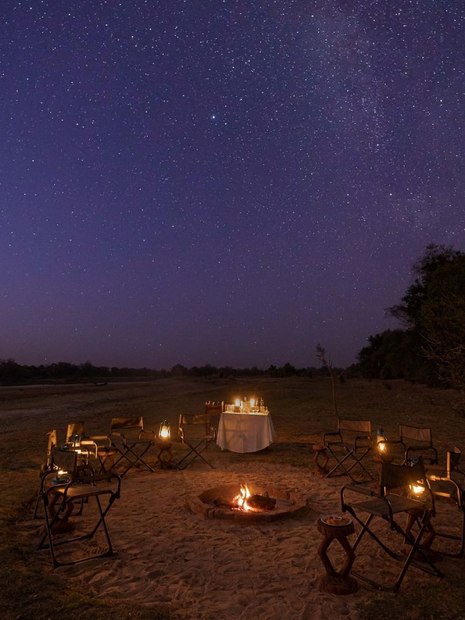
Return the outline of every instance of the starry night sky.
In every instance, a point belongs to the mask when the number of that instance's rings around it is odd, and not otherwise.
[[[314,348],[321,342],[336,365],[350,365],[370,335],[398,325],[384,311],[399,301],[412,279],[411,267],[432,241],[465,250],[465,6],[462,0],[126,0],[122,1],[2,0],[0,20],[0,94],[2,138],[0,148],[0,357],[31,364],[90,361],[97,365],[168,368],[175,364],[225,366],[318,365]]]

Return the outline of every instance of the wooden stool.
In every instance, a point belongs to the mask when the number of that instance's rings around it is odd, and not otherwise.
[[[332,516],[320,518],[317,522],[318,531],[324,536],[318,550],[318,554],[323,563],[326,573],[320,577],[320,590],[334,594],[349,594],[358,590],[358,582],[352,577],[349,574],[355,559],[355,555],[349,542],[346,537],[355,532],[354,526],[352,520],[348,517],[344,515],[332,515]],[[336,570],[333,566],[327,554],[327,550],[334,540],[338,541],[346,555],[346,561],[340,570]]]
[[[318,469],[318,473],[319,473],[323,476],[328,473],[327,464],[329,460],[326,447],[323,445],[318,444],[313,446],[313,449],[315,453],[314,460],[316,464]]]
[[[171,464],[173,459],[172,444],[169,442],[163,441],[165,442],[158,442],[157,445],[158,452],[157,455],[157,460],[159,465],[161,469],[167,469],[171,468]]]

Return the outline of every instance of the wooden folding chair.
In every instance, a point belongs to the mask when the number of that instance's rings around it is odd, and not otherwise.
[[[379,581],[353,570],[352,575],[378,589],[397,592],[410,565],[436,576],[442,576],[428,553],[429,548],[435,535],[431,520],[435,513],[434,497],[427,479],[423,463],[421,459],[413,466],[380,462],[379,492],[357,485],[346,485],[341,490],[341,507],[344,512],[348,512],[361,527],[352,548],[355,553],[366,534],[381,547],[386,554],[401,563],[401,570],[392,584]],[[388,531],[398,533],[408,546],[408,552],[404,554],[392,549],[392,542],[386,540],[372,522],[377,519],[384,521],[389,527]],[[426,499],[419,499],[409,496],[417,488],[425,494]],[[406,516],[407,522],[405,526],[400,525],[399,516]],[[383,575],[383,567],[379,568],[379,574]],[[359,499],[363,495],[365,499]]]
[[[326,477],[346,475],[354,482],[360,481],[354,476],[355,472],[371,480],[373,476],[363,463],[363,459],[370,453],[373,443],[371,435],[372,429],[371,421],[365,420],[338,419],[338,430],[324,433],[322,446],[318,446],[315,450],[315,461],[319,469]]]
[[[78,454],[72,450],[66,449],[52,448],[52,468],[43,475],[41,482],[41,496],[43,501],[45,517],[45,528],[37,549],[49,549],[54,569],[59,566],[75,564],[86,560],[113,554],[112,544],[105,518],[115,500],[120,497],[121,479],[117,474],[96,475],[88,465],[78,466]],[[84,533],[75,535],[70,518],[73,514],[80,517],[81,524],[84,528]],[[69,545],[70,554],[67,559],[63,559],[64,553],[57,554],[57,549]],[[97,536],[99,539],[93,549],[85,547],[83,543]],[[74,511],[77,502],[82,508],[77,515]],[[85,516],[81,513],[84,505],[86,505]],[[94,553],[95,548],[101,552]],[[93,498],[93,506],[90,505]]]
[[[215,440],[215,429],[211,422],[211,418],[209,414],[180,414],[179,418],[178,429],[179,436],[183,445],[187,448],[187,452],[176,464],[177,468],[184,469],[192,463],[198,458],[214,470],[214,467],[205,457],[203,453],[207,450],[210,443]]]
[[[121,417],[113,418],[111,422],[111,428],[109,436],[112,448],[116,449],[119,453],[114,461],[112,468],[116,468],[121,463],[123,467],[122,477],[126,475],[130,469],[141,466],[152,472],[156,471],[147,461],[146,455],[150,449],[156,445],[155,436],[153,432],[144,430],[142,415],[137,417]]]

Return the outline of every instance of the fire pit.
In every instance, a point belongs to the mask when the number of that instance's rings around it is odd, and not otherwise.
[[[249,484],[220,486],[205,491],[197,497],[189,498],[187,504],[192,512],[208,518],[225,519],[247,523],[267,522],[305,514],[308,510],[308,501],[300,500],[288,492],[284,492],[274,488],[264,488],[248,483]]]

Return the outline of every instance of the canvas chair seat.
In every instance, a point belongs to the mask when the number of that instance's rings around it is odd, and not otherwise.
[[[105,519],[114,501],[120,497],[121,479],[116,474],[96,475],[89,465],[78,465],[78,453],[68,449],[52,448],[52,469],[44,474],[41,483],[41,495],[44,507],[45,521],[44,532],[38,545],[38,549],[49,549],[54,568],[59,566],[75,564],[86,560],[114,554],[109,532]],[[71,516],[79,518],[85,533],[75,535],[70,520]],[[86,549],[84,542],[99,536],[97,548],[101,551],[95,554]],[[65,547],[71,551],[66,558],[61,549]],[[74,512],[77,501],[81,507],[79,513]],[[59,470],[65,472],[60,475]]]
[[[413,466],[380,462],[379,492],[357,485],[346,485],[341,490],[341,507],[344,512],[348,512],[361,527],[352,548],[355,554],[366,534],[389,556],[401,564],[400,572],[393,582],[387,583],[357,571],[357,562],[353,563],[356,569],[351,572],[356,577],[377,589],[396,592],[400,586],[410,565],[434,575],[442,576],[428,552],[436,534],[430,521],[435,513],[434,498],[427,479],[422,459]],[[380,521],[388,526],[388,531],[398,534],[407,545],[407,553],[399,553],[379,528],[373,526]],[[429,501],[408,496],[411,485],[420,483],[423,485]],[[400,525],[400,515],[406,516],[406,525]],[[377,571],[381,579],[384,574],[383,565]]]
[[[212,424],[210,414],[204,414],[180,414],[178,426],[178,431],[181,442],[187,450],[183,457],[176,463],[177,468],[184,469],[190,465],[198,458],[214,470],[214,466],[207,460],[205,452],[207,451],[210,444],[215,441],[216,435],[215,429]]]
[[[371,434],[372,430],[371,421],[365,420],[338,419],[338,427],[336,431],[331,431],[323,433],[323,443],[315,448],[315,461],[320,470],[328,477],[346,475],[354,482],[360,482],[359,478],[372,480],[373,476],[363,462],[372,450],[372,439]]]

